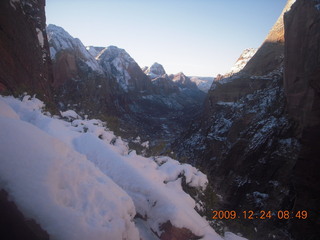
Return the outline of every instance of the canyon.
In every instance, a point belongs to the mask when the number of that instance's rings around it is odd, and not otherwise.
[[[54,25],[45,26],[44,0],[33,0],[15,1],[9,0],[0,2],[0,52],[2,57],[0,61],[0,94],[20,96],[26,92],[44,101],[53,115],[71,109],[83,117],[100,119],[106,122],[108,128],[127,142],[130,148],[145,156],[166,155],[197,167],[208,176],[209,185],[202,196],[185,186],[186,191],[205,204],[198,212],[210,219],[214,210],[255,211],[288,211],[294,213],[304,210],[308,212],[308,218],[303,220],[298,218],[261,220],[209,220],[210,225],[222,235],[225,228],[238,233],[249,239],[314,240],[320,236],[319,224],[320,178],[319,170],[320,142],[320,106],[319,63],[320,11],[319,2],[315,0],[289,0],[282,13],[259,49],[246,49],[230,73],[208,80],[212,87],[200,90],[201,78],[189,77],[182,73],[168,74],[160,63],[155,63],[151,66],[143,68],[123,49],[113,46],[106,47],[84,46],[80,40],[73,37],[62,28]],[[165,232],[160,239],[192,239],[196,237],[189,229],[177,227],[168,222],[162,225]],[[42,240],[48,236],[35,226],[33,232]],[[2,193],[1,200],[7,204],[6,193]],[[34,223],[23,223],[29,229]]]

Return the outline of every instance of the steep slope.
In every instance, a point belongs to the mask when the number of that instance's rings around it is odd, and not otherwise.
[[[29,0],[21,1],[3,0],[0,4],[0,53],[1,57],[0,62],[0,92],[5,92],[11,94],[20,94],[27,91],[31,94],[37,94],[43,99],[47,101],[52,101],[52,96],[50,86],[52,83],[52,79],[51,63],[45,25],[45,16],[44,12],[45,0],[33,1]]]
[[[269,34],[264,43],[242,71],[228,78],[214,83],[205,102],[205,109],[202,115],[185,134],[182,140],[176,142],[174,147],[177,155],[182,159],[192,162],[206,170],[212,183],[212,187],[219,196],[216,201],[220,204],[221,209],[238,211],[251,210],[258,214],[260,210],[271,211],[276,215],[278,210],[286,210],[294,214],[302,210],[307,209],[310,215],[308,219],[294,218],[285,220],[275,217],[267,221],[263,220],[225,222],[228,226],[241,232],[251,239],[315,239],[319,234],[318,230],[315,203],[319,196],[318,185],[319,174],[315,170],[318,166],[318,149],[315,145],[319,146],[318,134],[319,114],[316,106],[317,98],[315,92],[316,81],[297,77],[297,73],[308,75],[317,69],[316,59],[317,47],[317,23],[318,15],[315,1],[297,1],[292,10],[286,16],[286,43],[284,43],[284,27],[282,18],[284,13],[291,8],[294,1],[288,1],[283,13]],[[306,93],[311,91],[311,101],[307,100],[302,93],[298,106],[299,97],[295,98],[297,91]],[[301,138],[301,130],[306,122],[302,120],[305,115],[312,127],[304,130]],[[310,15],[309,19],[302,18],[302,14]],[[285,78],[282,74],[285,61]],[[284,56],[284,44],[286,44],[286,53]],[[309,56],[304,54],[307,52],[313,53]],[[314,104],[311,109],[309,104]],[[301,36],[311,36],[306,38]]]

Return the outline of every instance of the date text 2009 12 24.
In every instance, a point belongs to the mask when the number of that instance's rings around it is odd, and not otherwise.
[[[246,219],[250,220],[257,219],[263,220],[267,219],[276,218],[282,220],[286,220],[295,218],[298,219],[307,219],[308,217],[308,213],[306,210],[296,211],[283,210],[273,211],[264,211],[266,210],[256,211],[256,212],[251,210],[239,212],[232,210],[231,211],[227,210],[222,210],[218,211],[216,210],[211,212],[213,213],[212,219],[218,220],[218,219],[222,220],[223,219]]]

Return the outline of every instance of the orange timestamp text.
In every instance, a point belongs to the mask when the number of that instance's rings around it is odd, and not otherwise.
[[[255,219],[266,220],[274,218],[282,220],[295,219],[307,219],[308,217],[308,213],[306,210],[296,211],[283,210],[273,211],[264,211],[266,210],[257,211],[247,210],[249,211],[220,210],[218,211],[216,210],[211,212],[213,213],[212,219],[220,220],[224,219],[228,220],[229,219],[244,219],[253,220]]]

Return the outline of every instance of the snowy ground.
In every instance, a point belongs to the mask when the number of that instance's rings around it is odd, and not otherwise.
[[[182,164],[168,157],[157,157],[147,158],[137,155],[134,151],[130,151],[126,143],[109,131],[101,121],[94,119],[83,119],[71,110],[61,113],[65,120],[42,111],[44,104],[37,99],[25,95],[21,101],[12,97],[0,97],[0,122],[1,126],[0,139],[0,188],[5,189],[16,203],[18,207],[26,216],[34,219],[48,232],[52,239],[86,239],[139,240],[159,239],[153,232],[160,236],[162,231],[158,228],[164,223],[169,221],[176,227],[190,229],[194,234],[209,240],[215,240],[222,239],[194,209],[197,202],[182,190],[181,183],[181,176],[185,176],[187,183],[192,187],[203,189],[207,186],[207,177],[195,168],[187,164]],[[224,240],[238,240],[243,239],[231,233],[226,233]],[[137,213],[146,220],[134,219]]]

